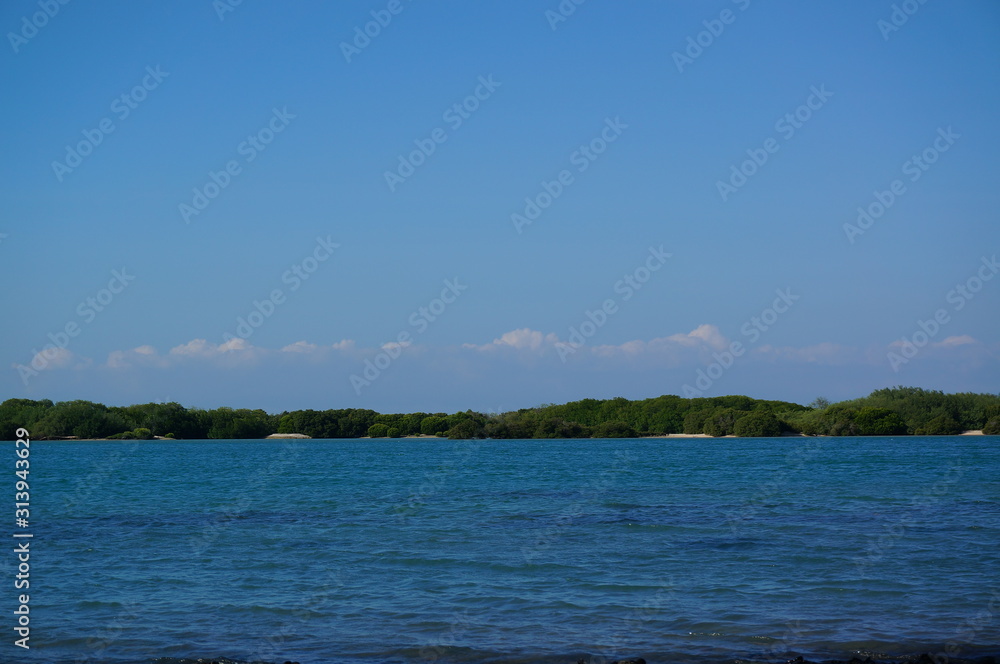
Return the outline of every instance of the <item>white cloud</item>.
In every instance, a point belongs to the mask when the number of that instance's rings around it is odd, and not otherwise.
[[[966,345],[978,344],[979,342],[974,338],[969,335],[961,335],[957,336],[951,336],[946,338],[940,342],[931,345],[939,347],[952,347]]]
[[[692,331],[686,334],[676,334],[666,338],[666,341],[692,346],[700,344],[704,344],[716,350],[723,350],[729,345],[729,341],[721,333],[715,325],[707,324],[702,324]],[[665,341],[657,338],[655,341]]]
[[[281,348],[281,352],[292,353],[311,353],[316,351],[318,347],[316,344],[309,343],[305,341],[299,341]]]
[[[89,360],[81,358],[68,349],[54,346],[50,346],[34,355],[29,365],[32,368],[41,371],[55,369],[78,368],[83,368],[89,364]]]
[[[186,344],[180,345],[173,348],[168,352],[172,355],[189,356],[201,356],[210,354],[215,347],[213,344],[209,344],[205,339],[194,339]]]
[[[552,333],[546,335],[539,331],[528,328],[519,328],[505,333],[491,342],[483,345],[463,344],[463,348],[475,349],[482,351],[487,351],[508,348],[537,351],[553,346],[559,341],[557,336]]]
[[[120,350],[112,351],[108,356],[106,363],[107,367],[116,369],[134,366],[151,366],[163,368],[169,365],[168,359],[160,356],[154,347],[148,345],[144,345],[133,349],[124,351]]]
[[[675,362],[688,358],[700,357],[709,351],[726,349],[730,343],[715,325],[702,324],[690,332],[655,338],[648,341],[634,340],[617,345],[597,345],[593,347],[592,352],[603,357],[610,357],[620,355],[631,358],[646,358],[665,359]]]

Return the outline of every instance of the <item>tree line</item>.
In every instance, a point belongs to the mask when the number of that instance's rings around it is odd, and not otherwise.
[[[1000,395],[964,393],[950,394],[906,386],[878,390],[863,398],[835,403],[819,398],[807,406],[781,401],[761,400],[739,395],[690,399],[669,395],[644,400],[588,399],[562,404],[550,404],[497,414],[475,412],[383,414],[367,409],[297,410],[271,414],[261,410],[223,408],[209,409],[187,408],[177,403],[154,403],[110,407],[95,402],[10,399],[0,404],[0,440],[14,440],[19,426],[28,429],[34,439],[150,439],[157,437],[184,439],[258,439],[276,433],[296,433],[318,438],[400,437],[422,435],[456,438],[608,438],[676,434],[704,434],[715,436],[773,437],[788,433],[840,436],[893,435],[954,435],[966,430],[983,430],[986,434],[1000,435]]]

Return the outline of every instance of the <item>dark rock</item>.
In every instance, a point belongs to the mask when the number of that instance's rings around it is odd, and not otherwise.
[[[638,658],[631,658],[619,660],[613,662],[610,664],[647,664],[645,659],[640,657]]]
[[[787,661],[787,664],[816,664],[809,660],[805,660],[803,656],[799,655],[793,659]]]

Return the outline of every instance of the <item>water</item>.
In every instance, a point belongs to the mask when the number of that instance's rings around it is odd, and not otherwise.
[[[172,663],[200,658],[311,663],[534,662],[571,663],[581,658],[642,656],[652,662],[781,661],[798,653],[814,659],[848,659],[854,654],[888,657],[944,652],[963,658],[1000,653],[1000,437],[846,438],[473,441],[417,440],[34,443],[32,449],[31,651],[12,646],[14,589],[4,592],[0,662]],[[16,562],[11,552],[0,563],[0,572],[13,579]]]

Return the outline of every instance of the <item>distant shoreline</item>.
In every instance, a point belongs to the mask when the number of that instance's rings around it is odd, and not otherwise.
[[[145,440],[104,438],[84,438],[72,437],[32,438],[32,442],[100,442],[137,443],[161,441],[200,441],[207,442],[219,440],[261,441],[268,440],[380,440],[423,439],[450,440],[445,436],[433,436],[424,434],[403,436],[392,438],[363,436],[357,437],[325,438],[314,438],[308,435],[290,433],[292,434],[273,434],[260,438],[222,439],[206,438],[171,438],[160,436]],[[638,440],[645,439],[740,439],[763,438],[755,436],[737,436],[732,434],[721,436],[711,436],[707,434],[692,434],[676,433],[617,438],[605,438],[605,440],[624,439]],[[821,434],[810,434],[787,432],[779,436],[766,438],[842,438],[846,436],[832,436]],[[985,435],[982,430],[968,430],[956,435],[919,435],[919,437],[933,437],[952,438],[956,436],[980,436]],[[854,436],[865,438],[895,438],[917,436],[915,433],[883,436]],[[487,439],[491,440],[570,440],[574,438],[557,438],[545,439],[522,438],[520,439]],[[594,438],[575,438],[577,440],[597,440]]]
[[[269,413],[260,409],[218,407],[214,409],[187,408],[176,402],[109,406],[83,400],[56,402],[50,400],[10,399],[0,403],[0,440],[16,440],[18,430],[27,430],[35,440],[273,439],[445,438],[458,439],[715,438],[731,437],[764,438],[816,436],[1000,435],[1000,394],[952,394],[907,387],[878,389],[867,397],[834,403],[819,397],[808,405],[736,395],[692,398],[668,395],[632,401],[619,396],[611,399],[587,399],[561,404],[546,404],[514,411],[484,413],[470,410],[449,413],[439,412],[383,413],[363,408],[306,409]]]

